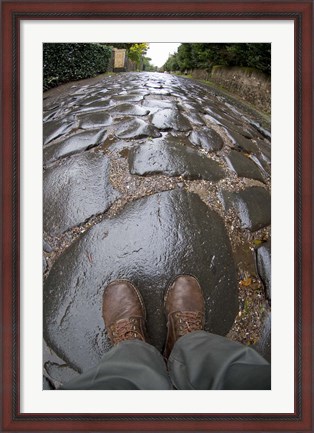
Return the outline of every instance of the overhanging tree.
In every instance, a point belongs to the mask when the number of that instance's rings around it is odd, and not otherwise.
[[[146,54],[149,47],[149,43],[136,43],[131,45],[131,46],[128,50],[128,55],[129,59],[135,62],[137,67],[137,69],[142,69],[144,55]]]

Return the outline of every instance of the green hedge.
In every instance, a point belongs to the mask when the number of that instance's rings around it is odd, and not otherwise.
[[[261,71],[267,74],[271,74],[271,43],[182,43],[178,48],[177,52],[169,57],[166,63],[164,64],[163,69],[167,71],[180,71],[182,72],[194,69],[204,69],[210,71],[214,65],[250,67]]]
[[[111,55],[111,48],[106,46],[94,43],[45,43],[43,46],[43,84],[44,90],[54,87],[60,84],[72,81],[96,76],[107,71],[108,66]]]

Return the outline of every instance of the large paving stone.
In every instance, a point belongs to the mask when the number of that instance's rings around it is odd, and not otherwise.
[[[43,188],[44,214],[44,231],[52,235],[57,235],[73,227],[82,223],[92,216],[106,211],[118,196],[118,194],[112,187],[109,182],[109,160],[101,154],[91,153],[87,152],[81,155],[76,155],[70,158],[64,160],[57,166],[48,168],[44,173]]]
[[[264,182],[264,179],[258,166],[249,158],[241,153],[237,151],[231,150],[225,159],[229,167],[240,177],[244,177],[257,180]]]
[[[87,106],[93,104],[97,104],[97,106],[104,106],[104,107],[108,106],[109,103],[110,105],[110,97],[99,92],[95,94],[89,94],[89,96],[86,95],[85,98],[82,99],[80,105],[83,106]]]
[[[179,138],[169,135],[167,136],[135,147],[130,150],[128,159],[129,163],[130,173],[140,175],[164,174],[170,176],[181,176],[186,179],[203,179],[213,181],[221,180],[225,174],[223,170],[218,163],[210,159],[206,156],[200,153],[192,147],[182,145]]]
[[[217,213],[209,209],[196,194],[185,192],[182,188],[156,194],[130,203],[115,217],[102,221],[87,231],[66,250],[54,264],[44,285],[44,336],[49,346],[72,368],[84,371],[97,364],[104,353],[110,348],[102,317],[102,298],[104,287],[111,281],[118,278],[126,278],[132,281],[142,293],[147,310],[149,335],[152,344],[162,351],[166,335],[166,320],[163,309],[163,299],[165,290],[171,280],[178,274],[187,273],[195,275],[199,280],[203,288],[206,302],[206,329],[217,334],[225,335],[229,330],[238,311],[237,296],[237,280],[230,242],[223,222]]]
[[[134,96],[132,95],[139,97],[137,96],[142,96],[142,98],[143,98],[148,95],[149,95],[149,90],[145,90],[144,88],[140,87],[136,87],[135,85],[131,85],[129,89],[128,88],[128,93],[126,93],[130,96]]]
[[[104,111],[110,108],[111,106],[111,101],[110,99],[106,100],[99,100],[95,97],[95,101],[88,104],[87,105],[85,100],[82,105],[83,106],[81,106],[77,108],[73,111],[73,114],[78,114],[86,112],[95,112]]]
[[[262,244],[256,251],[256,260],[257,270],[260,277],[264,285],[266,293],[266,297],[271,301],[271,241],[269,240]]]
[[[162,100],[154,99],[147,99],[143,101],[143,107],[148,107],[150,111],[150,113],[154,113],[157,111],[164,109],[175,109],[176,107],[176,103],[173,101]]]
[[[107,113],[102,111],[100,112],[95,112],[89,113],[81,115],[78,116],[79,122],[79,127],[82,129],[90,129],[103,128],[103,127],[111,125],[113,121],[112,117]]]
[[[267,179],[269,179],[271,176],[271,165],[265,157],[263,153],[260,152],[259,154],[255,155],[251,154],[250,156],[250,160],[251,158],[259,168],[263,176]]]
[[[105,140],[106,134],[106,130],[102,129],[103,130],[93,129],[95,130],[86,131],[78,133],[68,138],[55,144],[52,144],[46,147],[45,146],[43,157],[44,165],[46,165],[64,157],[70,156],[83,151],[94,147],[100,144]]]
[[[193,129],[187,118],[182,115],[179,110],[175,109],[165,109],[157,112],[152,115],[152,124],[156,127],[161,130],[168,130],[173,129],[177,131],[187,131]]]
[[[246,138],[242,135],[236,132],[228,130],[233,139],[235,146],[241,150],[246,152],[255,154],[259,152],[259,149],[257,145],[252,141]]]
[[[206,111],[202,106],[202,105],[197,102],[196,102],[191,98],[192,99],[188,102],[185,101],[184,103],[180,102],[178,103],[178,107],[186,113],[189,112],[195,112],[201,114],[205,114],[206,112]]]
[[[159,137],[162,135],[158,129],[141,119],[135,118],[136,119],[128,120],[124,121],[117,126],[115,130],[115,136],[119,138],[130,139],[137,139],[147,137],[152,137],[154,138]]]
[[[201,126],[205,125],[205,121],[203,119],[201,115],[194,111],[189,111],[191,112],[186,112],[184,113],[185,117],[189,120],[192,125]]]
[[[108,110],[112,116],[144,116],[148,115],[150,111],[144,107],[139,106],[131,103],[125,103],[123,104],[119,104],[114,106]]]
[[[67,119],[68,118],[61,120],[54,120],[48,121],[44,123],[43,132],[43,144],[46,145],[52,141],[65,134],[75,127],[76,122],[73,118]]]
[[[265,189],[261,187],[250,187],[238,192],[230,192],[222,191],[222,201],[224,206],[227,210],[232,206],[239,217],[243,227],[253,232],[259,229],[270,225],[271,221],[271,198],[269,192]]]
[[[193,130],[189,136],[189,141],[196,146],[200,147],[205,150],[210,152],[215,151],[222,149],[224,143],[221,137],[214,129],[206,127],[200,130]]]
[[[251,139],[255,138],[260,135],[258,135],[257,131],[252,128],[248,126],[238,125],[236,123],[228,122],[223,117],[220,121],[224,127],[225,126],[229,131],[234,133],[244,137],[244,138]]]
[[[43,121],[44,123],[50,121],[59,119],[58,118],[58,114],[63,110],[58,109],[54,109],[52,110],[44,110],[43,113]]]

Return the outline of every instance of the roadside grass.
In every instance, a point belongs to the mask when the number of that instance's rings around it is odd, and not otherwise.
[[[224,94],[231,99],[233,99],[237,102],[239,102],[248,108],[257,112],[264,118],[266,122],[270,122],[271,118],[271,113],[269,113],[262,111],[256,107],[256,106],[249,102],[241,98],[239,95],[232,93],[223,87],[218,85],[212,81],[210,80],[195,80],[201,82],[204,84],[214,88]]]
[[[258,114],[262,119],[266,126],[270,129],[271,117],[271,113],[264,112],[251,103],[243,99],[238,95],[231,92],[223,87],[218,85],[210,80],[199,79],[193,78],[191,74],[175,73],[171,74],[183,78],[192,79],[205,85],[212,88],[223,95],[227,97],[235,103],[241,106],[246,110],[252,111]]]

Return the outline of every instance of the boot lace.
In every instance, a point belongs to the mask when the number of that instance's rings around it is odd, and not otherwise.
[[[129,319],[123,319],[118,321],[110,327],[112,333],[113,341],[115,344],[122,341],[135,339],[139,339],[143,341],[145,340],[143,335],[140,333],[139,328],[138,321],[134,317]]]
[[[186,311],[175,312],[174,317],[175,317],[177,334],[180,336],[182,336],[186,334],[195,331],[204,329],[203,328],[203,315],[201,312],[187,311]]]

